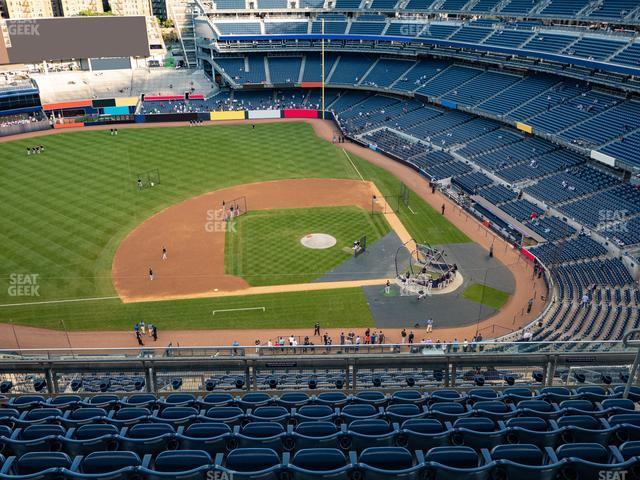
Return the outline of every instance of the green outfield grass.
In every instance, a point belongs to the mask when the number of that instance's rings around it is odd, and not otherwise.
[[[507,301],[509,297],[509,294],[500,290],[481,284],[473,284],[467,287],[463,293],[464,298],[486,305],[495,309],[500,309]]]
[[[202,193],[244,183],[293,178],[359,178],[342,150],[316,136],[311,126],[303,123],[259,124],[254,131],[250,125],[132,129],[121,129],[116,138],[107,131],[86,131],[60,134],[38,138],[37,143],[45,146],[44,154],[27,157],[26,148],[34,144],[35,140],[21,140],[3,144],[0,164],[0,305],[27,302],[109,296],[115,295],[110,273],[113,256],[121,240],[143,220],[169,206]],[[51,311],[68,322],[70,328],[105,329],[113,325],[106,319],[113,315],[115,324],[125,317],[133,323],[153,310],[149,303],[130,308],[116,301],[108,308],[86,303],[0,308],[0,321],[51,326]],[[442,244],[469,240],[427,205],[412,194],[411,207],[419,215],[414,215],[404,206],[398,214],[416,240]],[[383,170],[353,156],[354,162],[364,177],[373,180],[385,194],[399,192],[399,181]],[[176,318],[176,328],[195,328],[211,320],[183,302],[163,302],[163,309],[177,316],[185,310],[184,322]],[[37,274],[38,296],[15,296],[15,274]],[[161,185],[139,192],[136,187],[137,174],[156,168],[160,171]],[[328,296],[314,302],[325,302],[319,309],[332,307],[332,299]],[[352,319],[345,314],[344,325],[351,325]],[[306,301],[302,295],[298,300],[303,308]]]
[[[226,273],[243,277],[252,286],[302,283],[308,282],[320,277],[353,255],[351,248],[354,241],[366,235],[369,246],[389,232],[390,228],[383,215],[368,213],[358,207],[346,207],[291,209],[254,211],[238,218],[234,223],[235,228],[227,230],[225,248],[225,267]],[[337,244],[331,248],[320,250],[312,250],[301,245],[300,239],[308,233],[326,233],[336,238]]]
[[[64,327],[70,330],[84,331],[103,330],[131,330],[134,324],[142,320],[153,323],[163,330],[214,329],[272,329],[311,328],[316,321],[320,322],[323,328],[354,327],[373,326],[373,321],[362,288],[226,297],[211,299],[200,299],[176,301],[136,303],[123,304],[118,300],[105,300],[68,304],[55,304],[4,308],[2,314],[4,322],[12,320],[16,324],[62,330],[63,326],[60,320],[64,318]],[[220,312],[213,316],[213,310],[265,307],[265,311]],[[216,344],[213,337],[210,344]]]

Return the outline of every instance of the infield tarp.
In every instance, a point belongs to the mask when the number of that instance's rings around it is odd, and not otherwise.
[[[281,118],[281,110],[255,110],[253,111],[248,111],[248,119],[268,119]]]
[[[213,111],[215,112],[210,112],[210,120],[214,121],[235,120],[243,120],[246,118],[245,111],[223,111],[217,112]]]
[[[102,16],[90,17],[65,17],[13,20],[5,20],[8,41],[0,34],[0,63],[37,63],[47,60],[126,57],[148,57],[150,51],[145,16]]]

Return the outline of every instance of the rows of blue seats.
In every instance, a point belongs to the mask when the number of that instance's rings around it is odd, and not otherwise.
[[[602,245],[586,235],[581,235],[573,239],[557,243],[547,243],[530,250],[546,265],[549,266],[557,263],[561,263],[599,257],[607,254],[607,249]]]
[[[345,453],[335,448],[309,448],[298,451],[291,457],[288,452],[281,455],[269,448],[239,448],[213,457],[204,450],[183,450],[165,451],[155,456],[149,455],[142,458],[133,452],[98,451],[73,459],[61,452],[34,452],[4,460],[0,478],[23,479],[119,479],[139,478],[147,480],[176,479],[190,480],[215,478],[292,479],[332,478],[337,480],[405,478],[411,480],[423,478],[454,479],[468,479],[511,478],[553,480],[560,475],[587,480],[601,478],[594,474],[622,475],[637,469],[640,462],[640,441],[629,441],[617,448],[591,443],[579,443],[563,445],[554,450],[550,448],[540,448],[532,444],[512,445],[499,445],[490,450],[485,448],[478,452],[467,446],[434,447],[425,453],[421,450],[411,451],[402,447],[371,447],[358,454],[354,452]]]

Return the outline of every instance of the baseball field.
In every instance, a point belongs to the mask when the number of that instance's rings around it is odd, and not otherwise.
[[[319,138],[306,122],[251,125],[123,129],[114,137],[107,131],[83,131],[8,142],[1,145],[0,178],[0,322],[69,330],[126,330],[140,320],[151,319],[165,330],[216,328],[304,328],[319,320],[327,327],[372,325],[372,319],[361,287],[160,301],[162,290],[150,301],[123,302],[117,282],[148,282],[148,267],[155,267],[159,289],[163,288],[160,250],[166,243],[170,261],[180,265],[195,264],[207,273],[206,252],[184,249],[175,257],[181,233],[179,223],[159,222],[178,207],[215,192],[243,191],[243,185],[311,179],[368,182],[385,196],[398,195],[401,183],[388,172]],[[361,202],[340,199],[340,190],[329,190],[323,204],[296,205],[296,198],[288,198],[289,203],[264,203],[233,220],[235,234],[227,232],[221,254],[225,262],[221,274],[236,277],[250,286],[278,285],[311,282],[349,257],[350,242],[364,234],[372,244],[391,230],[385,217]],[[401,204],[396,216],[414,240],[433,244],[462,243],[469,239],[411,191],[408,207]],[[332,252],[308,250],[299,246],[298,238],[316,231],[330,232],[338,241]],[[154,182],[140,189],[136,181],[154,171]],[[141,240],[124,256],[117,252],[133,238]],[[175,284],[203,281],[182,274],[173,278]],[[43,154],[26,156],[26,148],[43,144]],[[139,236],[145,225],[153,226],[153,238]],[[212,310],[234,310],[230,313],[212,318]]]

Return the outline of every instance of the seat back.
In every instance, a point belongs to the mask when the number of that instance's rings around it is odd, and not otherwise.
[[[62,452],[31,452],[23,454],[17,461],[16,468],[18,475],[25,475],[34,474],[52,468],[69,468],[71,465],[71,461],[68,455]]]
[[[239,472],[258,472],[276,466],[280,464],[280,459],[278,455],[274,450],[265,448],[238,448],[231,451],[227,456],[225,460],[225,465],[228,469]]]
[[[413,467],[413,458],[411,454],[407,449],[399,447],[371,447],[364,450],[360,455],[359,462],[382,470],[403,470]]]
[[[176,450],[162,452],[156,457],[154,465],[155,470],[163,472],[182,472],[191,470],[203,466],[212,464],[211,456],[207,452],[199,450]]]
[[[491,452],[491,458],[494,460],[508,460],[521,465],[540,466],[544,464],[544,454],[537,446],[530,444],[519,444],[517,445],[499,445],[493,448]]]
[[[318,472],[335,470],[347,466],[347,460],[344,454],[339,449],[321,448],[314,449],[304,449],[297,452],[293,457],[292,464],[303,469]]]
[[[83,458],[81,465],[81,469],[83,473],[92,474],[101,474],[116,471],[128,467],[136,467],[141,465],[140,457],[136,453],[128,451],[110,451],[108,452],[93,452]]]

